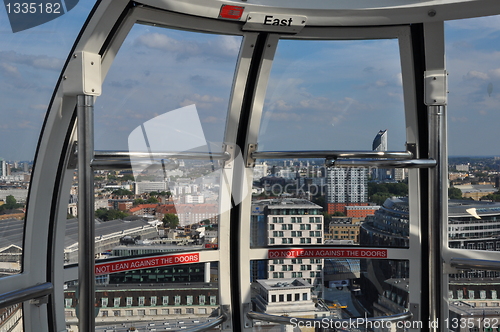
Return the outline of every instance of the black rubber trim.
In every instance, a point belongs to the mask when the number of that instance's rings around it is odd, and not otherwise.
[[[424,103],[424,73],[426,69],[425,62],[424,31],[423,24],[413,24],[411,27],[411,34],[414,64],[414,69],[417,119],[418,131],[418,144],[417,151],[419,158],[428,158],[430,146],[428,120],[429,122],[427,107]],[[429,169],[419,169],[419,181],[420,191],[419,196],[421,208],[421,218],[420,222],[421,236],[421,293],[420,318],[422,319],[430,316],[429,303],[430,303],[429,266],[430,249],[429,244],[429,207],[428,194],[430,189],[429,184]],[[430,330],[428,324],[423,324],[422,332]]]

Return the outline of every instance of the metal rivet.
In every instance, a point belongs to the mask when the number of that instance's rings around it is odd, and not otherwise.
[[[92,60],[91,65],[94,65],[94,62]]]
[[[252,45],[251,43],[250,47],[254,47],[253,43]]]
[[[66,80],[67,78],[67,76],[63,76],[63,79]]]
[[[433,80],[437,80],[437,78],[435,77],[433,77]]]
[[[95,92],[95,89],[92,89],[92,92]]]
[[[436,15],[436,11],[432,9],[433,10],[429,10],[428,12],[428,16],[433,17]]]
[[[77,58],[77,54],[75,54],[74,53],[73,58]]]

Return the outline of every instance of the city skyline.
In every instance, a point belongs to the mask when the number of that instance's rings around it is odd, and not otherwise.
[[[375,132],[386,128],[390,134],[388,150],[404,150],[405,134],[399,54],[396,40],[344,41],[317,42],[285,40],[280,43],[276,54],[264,107],[259,145],[263,150],[304,149],[308,150],[343,149],[369,150]],[[186,43],[181,43],[189,33],[136,25],[124,44],[110,72],[117,71],[114,76],[108,76],[103,85],[103,97],[97,98],[96,105],[105,105],[105,95],[124,96],[115,104],[114,112],[102,113],[96,108],[96,149],[126,148],[124,138],[137,126],[160,114],[192,104],[197,106],[205,134],[210,142],[220,142],[223,137],[227,106],[234,67],[214,65],[209,71],[201,72],[195,70],[172,77],[181,84],[168,92],[167,105],[161,97],[144,95],[160,78],[157,74],[174,75],[179,66],[197,68],[203,64],[235,62],[241,38],[232,36],[211,36],[190,33]],[[7,160],[33,160],[38,138],[52,93],[72,44],[93,4],[88,1],[80,1],[72,11],[52,21],[22,32],[12,33],[5,10],[0,12],[0,80],[3,120],[0,126],[0,141],[10,143],[0,145],[0,155]],[[494,49],[500,39],[500,18],[496,17],[445,22],[447,62],[449,74],[449,156],[500,156],[500,151],[487,142],[495,142],[495,124],[500,122],[499,105],[500,67],[496,64],[500,53]],[[143,65],[166,60],[165,50],[169,50],[168,61],[174,64],[169,72],[156,73]],[[146,55],[140,66],[124,70],[128,60],[139,55]],[[329,68],[322,72],[315,71],[316,67]]]

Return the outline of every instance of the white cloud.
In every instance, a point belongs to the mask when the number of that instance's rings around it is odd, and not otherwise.
[[[21,76],[19,72],[17,67],[10,65],[6,63],[0,63],[0,71],[6,76],[12,78],[20,78]]]
[[[464,79],[468,80],[473,79],[488,80],[489,78],[488,74],[483,72],[472,70],[473,71],[469,71],[465,76]]]

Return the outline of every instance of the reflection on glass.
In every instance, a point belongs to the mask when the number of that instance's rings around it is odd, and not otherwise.
[[[139,269],[112,274],[103,275],[96,278],[96,325],[104,328],[119,324],[124,328],[134,328],[141,330],[156,326],[165,329],[171,328],[176,329],[189,328],[210,320],[219,315],[218,263],[203,263],[174,265],[144,269]],[[78,315],[76,307],[78,303],[77,287],[76,282],[66,283],[65,296],[65,309],[66,323],[72,327],[78,325]]]
[[[22,304],[19,303],[11,306],[0,309],[0,331],[23,331],[23,315]]]
[[[252,292],[253,307],[255,311],[280,316],[284,315],[291,317],[291,324],[294,325],[293,317],[310,318],[327,318],[323,321],[328,323],[330,319],[340,319],[387,316],[408,311],[409,287],[409,261],[405,260],[334,258],[299,258],[297,259],[282,259],[251,262],[253,287]],[[320,283],[315,285],[311,283],[313,276],[320,276]],[[260,325],[268,324],[261,321]],[[336,327],[332,326],[318,326],[319,327]],[[297,327],[308,327],[305,325]]]
[[[274,60],[264,105],[258,140],[259,151],[290,150],[371,150],[373,138],[380,131],[386,131],[387,150],[405,150],[405,122],[399,51],[397,39],[389,40],[335,41],[280,40]],[[390,138],[387,142],[387,134]]]
[[[446,61],[449,74],[448,126],[449,176],[450,181],[448,211],[448,246],[455,249],[500,251],[500,209],[498,185],[500,162],[498,144],[498,131],[500,94],[498,89],[500,80],[498,59],[499,43],[499,16],[486,17],[445,22],[446,50]],[[497,295],[500,290],[500,273],[495,271],[469,270],[450,275],[448,289],[449,293],[450,319],[449,325],[450,331],[460,331],[459,321],[471,322],[470,331],[495,331],[500,327],[499,300]],[[475,251],[473,258],[483,259],[479,251]],[[465,131],[473,134],[464,136]]]
[[[293,160],[258,160],[254,169],[251,243],[253,247],[284,245],[355,245],[393,247],[409,247],[409,215],[407,175],[406,169],[382,169],[362,167],[325,167],[325,161],[321,159],[307,159]]]

